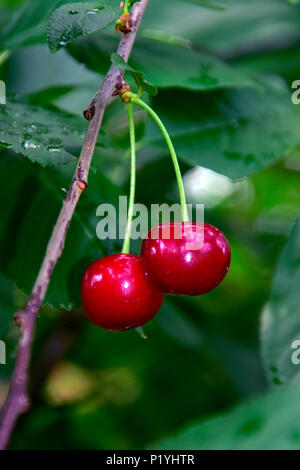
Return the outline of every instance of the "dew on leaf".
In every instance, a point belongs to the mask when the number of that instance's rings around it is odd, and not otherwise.
[[[96,14],[100,12],[102,10],[103,10],[104,7],[98,7],[100,8],[96,8],[88,10],[85,11],[86,14]]]
[[[39,147],[41,145],[37,144],[31,140],[26,140],[24,141],[23,141],[22,145],[26,150],[31,149],[35,149]]]
[[[62,147],[56,146],[48,146],[47,149],[49,152],[57,152],[61,151]]]
[[[39,123],[32,123],[28,125],[26,129],[27,129],[28,132],[35,132],[38,134],[45,134],[49,133],[49,130],[47,126]]]

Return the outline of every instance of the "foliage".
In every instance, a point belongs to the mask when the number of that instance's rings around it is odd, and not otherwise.
[[[299,423],[299,408],[296,404],[299,391],[299,384],[293,384],[274,393],[265,396],[221,416],[192,427],[175,438],[164,441],[159,449],[204,449],[208,450],[215,449],[268,450],[292,450],[298,447],[300,434]],[[288,430],[282,433],[282,429]]]
[[[129,83],[146,92],[143,97],[159,114],[171,134],[183,170],[188,201],[206,204],[205,220],[219,227],[231,242],[232,262],[228,276],[216,290],[199,298],[167,297],[159,314],[144,328],[149,340],[143,341],[135,331],[112,334],[88,324],[81,310],[79,290],[81,274],[89,262],[97,257],[120,251],[121,241],[98,240],[96,208],[103,202],[117,204],[119,195],[128,193],[128,128],[124,106],[118,98],[109,104],[96,148],[87,190],[82,194],[68,233],[64,252],[55,269],[38,323],[33,352],[33,407],[16,429],[10,448],[74,448],[249,449],[294,449],[299,447],[299,367],[291,361],[293,341],[299,339],[299,213],[300,199],[299,186],[300,110],[291,100],[291,83],[300,78],[300,4],[283,0],[251,1],[251,5],[238,1],[150,0],[127,66],[115,52],[121,35],[115,34],[113,22],[120,14],[119,1],[71,2],[56,0],[0,1],[0,79],[7,83],[7,105],[0,107],[0,186],[1,190],[0,257],[0,339],[6,339],[8,352],[7,366],[0,365],[0,404],[4,398],[14,359],[17,331],[12,321],[13,312],[25,302],[39,270],[48,240],[72,177],[87,126],[80,111],[90,103],[111,63],[125,70]],[[178,201],[173,167],[158,130],[142,110],[135,109],[138,145],[137,202],[146,204]],[[64,358],[58,358],[52,369],[43,373],[54,339],[67,332],[67,350]],[[132,244],[133,252],[139,252],[139,240]],[[60,326],[66,317],[68,327]]]
[[[294,342],[298,340],[299,336],[299,306],[297,288],[299,286],[300,266],[300,252],[299,248],[300,236],[300,219],[298,218],[293,227],[285,247],[281,255],[273,282],[272,291],[269,301],[266,305],[262,314],[262,342],[264,359],[268,376],[273,384],[280,384],[287,381],[292,378],[297,376],[299,372],[291,360],[291,353],[295,347],[291,349]]]
[[[50,165],[57,165],[69,162],[74,160],[73,152],[80,147],[84,135],[85,123],[76,117],[62,112],[58,109],[52,108],[49,109],[19,100],[12,98],[7,99],[6,106],[2,106],[0,111],[2,126],[0,134],[0,142],[1,146],[20,154],[28,158],[33,162],[37,162],[43,166]],[[66,151],[69,147],[70,151]]]
[[[121,8],[114,7],[96,2],[85,2],[83,3],[66,4],[54,11],[48,22],[48,42],[50,49],[54,52],[68,43],[78,38],[104,29],[110,24],[114,22],[121,15]]]
[[[111,61],[115,68],[123,70],[131,73],[132,77],[133,78],[138,89],[138,92],[141,93],[144,91],[148,92],[150,95],[154,96],[157,94],[157,90],[155,86],[152,85],[144,79],[144,74],[141,72],[137,71],[131,67],[126,63],[122,57],[115,53],[114,52],[111,56]]]

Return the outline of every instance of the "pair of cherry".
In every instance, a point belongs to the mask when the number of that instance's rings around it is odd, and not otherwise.
[[[91,321],[97,325],[108,330],[119,331],[141,326],[153,318],[158,311],[162,303],[164,293],[182,295],[198,295],[206,293],[213,289],[222,281],[228,270],[230,263],[230,249],[228,241],[222,232],[212,225],[192,222],[176,222],[167,224],[163,224],[153,227],[143,241],[140,256],[129,254],[115,254],[97,260],[88,267],[83,277],[81,289],[81,294],[84,310]]]

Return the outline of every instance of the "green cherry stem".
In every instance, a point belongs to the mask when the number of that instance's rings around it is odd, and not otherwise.
[[[181,173],[176,153],[172,142],[168,132],[163,123],[159,117],[152,108],[143,101],[136,96],[131,93],[131,101],[142,108],[147,111],[159,127],[164,137],[170,152],[174,167],[176,175],[179,192],[182,216],[182,221],[185,222],[189,220],[187,210],[185,192]]]
[[[136,154],[135,131],[135,127],[134,120],[132,102],[127,102],[126,107],[128,116],[129,126],[130,141],[131,157],[131,162],[130,185],[129,200],[128,211],[127,222],[124,240],[122,251],[122,253],[130,253],[130,243],[131,231],[133,215],[135,194],[136,174]]]
[[[131,0],[125,0],[124,7],[124,14],[127,14],[130,6],[131,4]]]

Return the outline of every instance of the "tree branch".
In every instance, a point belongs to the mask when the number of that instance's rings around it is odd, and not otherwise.
[[[89,170],[102,121],[105,109],[114,91],[123,80],[123,72],[111,66],[101,87],[91,104],[84,112],[85,117],[89,119],[89,123],[78,164],[69,189],[47,247],[45,256],[30,296],[26,306],[15,315],[15,321],[21,328],[16,361],[7,398],[1,413],[0,432],[0,449],[5,450],[17,420],[20,415],[28,410],[30,404],[28,392],[28,375],[31,347],[37,314],[44,299],[55,266],[62,253],[69,225],[81,194],[87,186]],[[123,33],[117,52],[127,63],[136,36],[136,33],[148,2],[148,0],[141,0],[133,5],[131,13],[131,32]]]

